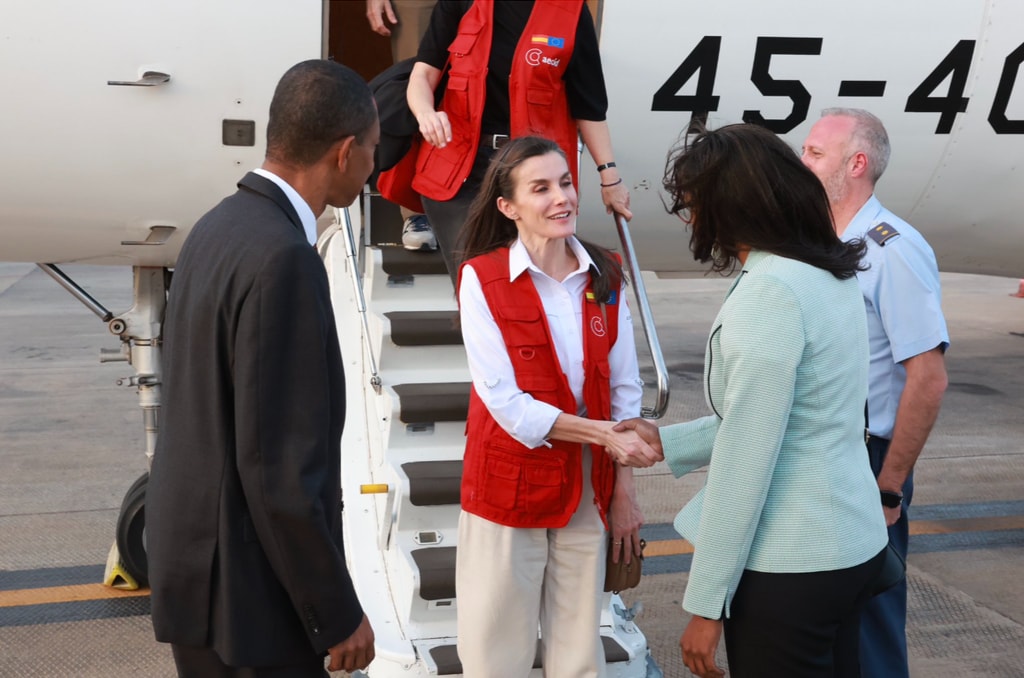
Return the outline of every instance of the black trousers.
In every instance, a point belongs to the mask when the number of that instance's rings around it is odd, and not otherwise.
[[[201,648],[172,644],[172,652],[177,668],[179,678],[330,678],[324,667],[324,658],[311,657],[309,662],[303,665],[275,667],[234,667],[226,665],[211,648]]]
[[[470,206],[481,189],[483,178],[495,149],[482,144],[478,149],[471,173],[454,197],[446,201],[436,201],[422,196],[425,213],[436,238],[441,253],[457,293],[458,264],[457,264],[459,236],[470,210]]]
[[[767,573],[744,571],[731,605],[731,615],[723,623],[730,675],[734,678],[778,678],[859,678],[859,614],[868,597],[868,587],[880,571],[885,550],[863,564],[840,570],[804,573]]]

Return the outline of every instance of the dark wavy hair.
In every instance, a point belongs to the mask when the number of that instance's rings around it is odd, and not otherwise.
[[[497,207],[497,198],[503,197],[510,201],[515,194],[516,182],[513,173],[525,160],[555,152],[565,159],[565,153],[556,142],[542,137],[528,136],[514,139],[504,146],[492,157],[483,180],[481,188],[470,207],[467,219],[460,232],[456,254],[460,265],[474,257],[514,243],[518,234],[515,222],[505,216]],[[623,278],[623,271],[619,262],[606,248],[578,239],[597,266],[597,271],[591,270],[592,288],[599,302],[607,302]]]
[[[712,262],[712,271],[727,272],[735,268],[741,248],[746,247],[797,260],[828,271],[840,279],[848,279],[865,268],[861,261],[866,248],[862,240],[845,243],[835,234],[827,194],[821,182],[801,161],[795,152],[774,133],[753,124],[734,124],[714,130],[698,130],[695,137],[671,150],[668,157],[663,185],[672,200],[668,210],[691,225],[690,247],[695,259],[703,263]]]

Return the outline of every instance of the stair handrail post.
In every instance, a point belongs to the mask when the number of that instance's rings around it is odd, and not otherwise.
[[[654,407],[642,407],[641,416],[650,419],[660,419],[664,414],[668,405],[670,392],[669,377],[650,305],[638,262],[636,258],[628,223],[621,214],[614,213],[616,226],[628,270],[630,282],[637,302],[642,327],[655,369],[657,381],[657,399]]]

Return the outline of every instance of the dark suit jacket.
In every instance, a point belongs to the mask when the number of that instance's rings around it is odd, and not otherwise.
[[[346,568],[341,529],[340,442],[345,411],[343,370],[324,265],[304,236],[299,218],[282,191],[272,182],[251,172],[240,181],[238,193],[222,201],[199,221],[184,243],[170,289],[164,327],[163,398],[159,436],[147,492],[147,539],[154,630],[159,641],[213,648],[226,664],[238,666],[286,665],[306,661],[349,636],[358,627],[363,615]]]

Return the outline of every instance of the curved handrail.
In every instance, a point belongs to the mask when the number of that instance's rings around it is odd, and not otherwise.
[[[640,274],[640,269],[635,255],[628,225],[623,215],[614,214],[616,226],[623,249],[624,258],[628,267],[629,276],[638,305],[642,326],[655,368],[657,379],[657,400],[654,408],[642,407],[641,414],[644,418],[657,419],[663,416],[668,406],[670,391],[668,374],[643,280]]]

